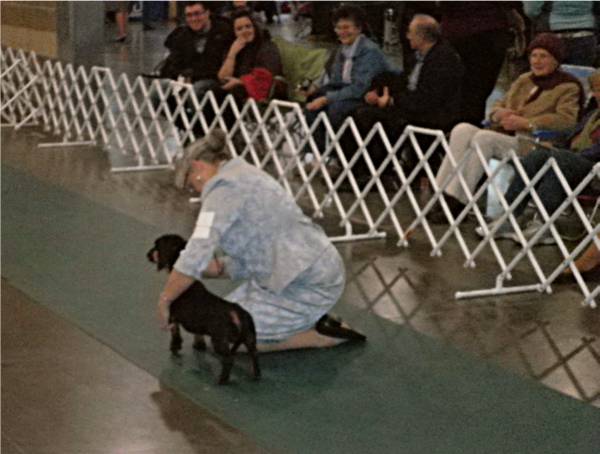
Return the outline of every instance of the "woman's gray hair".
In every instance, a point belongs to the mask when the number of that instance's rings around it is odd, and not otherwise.
[[[186,178],[193,161],[203,161],[212,164],[214,164],[231,159],[231,155],[226,145],[226,133],[220,129],[215,129],[203,138],[194,142],[184,149],[182,155],[174,162],[175,170],[175,185],[182,190],[185,186]]]

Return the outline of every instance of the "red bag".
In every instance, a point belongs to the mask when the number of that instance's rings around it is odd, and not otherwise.
[[[240,78],[247,92],[249,97],[257,101],[261,101],[267,98],[273,81],[273,76],[271,72],[265,68],[259,68],[253,68],[251,72],[240,77]]]

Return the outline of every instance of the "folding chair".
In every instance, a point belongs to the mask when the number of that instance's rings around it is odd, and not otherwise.
[[[283,69],[283,74],[287,84],[287,89],[288,101],[304,102],[306,100],[298,93],[297,88],[303,81],[308,80],[313,81],[318,79],[323,72],[329,55],[329,50],[322,48],[311,48],[298,44],[289,42],[281,38],[274,38],[273,41],[277,46],[280,52]]]

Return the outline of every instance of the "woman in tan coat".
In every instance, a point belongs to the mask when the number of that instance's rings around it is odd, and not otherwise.
[[[471,150],[478,145],[486,161],[492,158],[502,159],[511,149],[518,150],[518,142],[517,134],[530,134],[537,129],[562,131],[575,127],[583,101],[583,89],[575,77],[560,70],[560,63],[564,55],[564,48],[560,39],[555,35],[547,33],[539,35],[530,43],[529,52],[530,71],[522,75],[513,83],[505,97],[496,104],[490,114],[491,129],[482,129],[466,123],[462,123],[453,128],[450,138],[450,149],[457,164],[461,162],[465,154],[471,153],[460,171],[471,194],[485,171],[483,165],[476,153]],[[461,212],[468,200],[457,176],[451,177],[453,167],[448,156],[446,156],[436,176],[436,183],[441,187],[447,179],[452,178],[444,191],[444,196],[454,217]],[[428,217],[434,223],[446,223],[447,219],[443,211],[439,208]]]

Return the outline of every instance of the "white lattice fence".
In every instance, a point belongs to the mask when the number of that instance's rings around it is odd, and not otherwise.
[[[468,199],[467,205],[455,218],[449,210],[445,210],[449,225],[439,241],[432,240],[432,254],[437,255],[452,235],[458,238],[466,260],[465,267],[474,267],[477,259],[489,246],[500,270],[495,279],[495,286],[487,289],[457,292],[456,298],[491,296],[530,291],[552,292],[551,283],[569,266],[585,298],[584,303],[596,308],[595,298],[600,291],[598,287],[590,289],[572,262],[593,240],[600,248],[600,241],[597,237],[600,227],[591,221],[578,199],[594,179],[600,178],[600,165],[596,165],[590,173],[574,188],[570,187],[562,170],[554,158],[549,158],[532,179],[528,177],[516,152],[512,149],[493,170],[478,146],[466,154],[461,162],[455,161],[446,145],[446,152],[452,162],[453,171],[440,187],[429,174],[434,193],[423,211],[427,212],[438,202],[444,204],[443,190],[453,178],[458,178]],[[549,214],[542,203],[542,197],[536,192],[536,186],[549,172],[553,172],[566,194],[564,201],[553,213]],[[508,165],[512,166],[526,185],[512,203],[508,204],[503,193],[497,186],[496,176]],[[476,158],[484,168],[484,182],[473,192],[469,191],[460,171],[465,162]],[[525,236],[524,227],[514,215],[515,209],[528,197],[532,201],[529,206],[529,216],[539,216],[542,225],[533,235]],[[501,205],[502,213],[492,225],[481,212],[482,199],[488,192],[493,190]],[[566,214],[581,225],[582,231],[581,239],[577,241],[565,241],[560,233],[558,223]],[[500,247],[495,235],[506,220],[512,227],[518,249]],[[518,266],[524,265],[533,271],[534,283],[508,286]],[[549,259],[540,246],[550,234],[562,259]],[[460,239],[468,234],[478,240],[470,250]],[[483,239],[471,233],[478,225],[483,232]],[[469,221],[473,214],[476,222]],[[423,221],[421,215],[415,222]]]
[[[530,181],[514,150],[494,168],[489,165],[480,149],[475,149],[460,162],[454,160],[442,131],[408,126],[397,140],[392,142],[381,125],[377,124],[363,137],[352,118],[347,118],[338,130],[333,129],[326,114],[321,113],[312,124],[308,124],[301,107],[295,103],[274,100],[265,106],[250,100],[240,107],[231,95],[219,100],[211,90],[199,97],[192,84],[138,77],[132,80],[125,74],[115,77],[110,68],[94,67],[89,70],[55,61],[40,62],[33,53],[2,49],[2,120],[16,128],[37,119],[42,121],[45,129],[61,137],[62,142],[48,145],[78,145],[99,142],[123,158],[112,165],[113,172],[170,168],[174,157],[182,147],[217,126],[226,131],[231,152],[273,175],[297,201],[315,217],[335,216],[342,230],[331,235],[333,240],[344,241],[380,238],[391,232],[399,237],[398,245],[409,246],[412,233],[421,226],[435,256],[441,255],[443,247],[454,237],[465,258],[465,268],[475,268],[477,258],[489,249],[499,268],[494,288],[457,292],[456,298],[504,294],[526,291],[550,292],[552,283],[567,266],[571,268],[588,305],[595,307],[599,288],[590,289],[573,265],[573,260],[593,241],[600,247],[599,227],[589,221],[577,199],[591,180],[598,177],[598,166],[575,188],[569,188],[559,166],[552,158]],[[489,190],[496,193],[502,207],[501,221],[508,220],[514,227],[518,242],[517,251],[500,247],[482,212],[482,199]],[[568,196],[556,212],[547,214],[535,189],[536,183],[550,170],[556,173]],[[509,206],[496,184],[496,176],[510,163],[527,184],[525,190]],[[537,235],[526,238],[513,213],[520,200],[531,195],[534,209],[544,222]],[[444,197],[444,190],[452,178],[458,178],[470,202],[455,219]],[[583,226],[583,237],[577,242],[565,242],[559,234],[557,226],[560,215],[571,210]],[[484,182],[472,193],[466,185],[460,170],[469,158],[480,160],[485,172]],[[438,186],[430,161],[436,153],[448,156],[454,169],[453,174]],[[537,246],[547,229],[554,238],[562,259],[550,264]],[[431,226],[426,215],[440,203],[450,222],[446,229]],[[505,284],[526,265],[532,272],[534,282],[509,287]],[[432,195],[424,200],[416,187],[417,178],[428,179]],[[406,167],[400,156],[407,150],[412,150],[417,158],[414,167]],[[377,163],[373,158],[376,146],[384,149],[384,156]],[[479,225],[485,234],[481,240],[472,230]],[[318,140],[319,131],[324,131],[325,142]]]
[[[40,96],[36,86],[39,76],[37,72],[30,67],[29,62],[30,56],[21,50],[5,49],[0,55],[0,116],[3,126],[13,127],[17,130],[26,125],[36,124],[37,117],[41,112]]]

